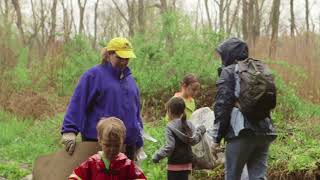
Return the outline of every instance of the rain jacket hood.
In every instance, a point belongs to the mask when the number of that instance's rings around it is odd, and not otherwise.
[[[225,67],[235,63],[236,60],[241,61],[239,60],[244,60],[249,57],[248,56],[249,54],[248,47],[247,43],[237,38],[229,38],[217,46],[216,50],[219,54],[221,56],[222,64]]]

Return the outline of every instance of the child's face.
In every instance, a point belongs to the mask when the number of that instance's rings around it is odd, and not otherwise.
[[[187,86],[185,85],[183,86],[186,94],[188,97],[193,97],[197,95],[200,89],[200,84],[199,82],[195,82]]]
[[[112,160],[115,157],[120,153],[122,147],[122,143],[121,141],[117,141],[107,138],[106,139],[102,139],[100,143],[100,144],[105,155],[108,160]]]

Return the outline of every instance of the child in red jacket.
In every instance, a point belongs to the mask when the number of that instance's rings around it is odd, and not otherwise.
[[[124,154],[120,152],[124,141],[126,129],[123,123],[120,119],[113,117],[108,118],[102,118],[97,125],[98,141],[102,148],[102,151],[100,151],[96,154],[92,156],[73,171],[73,173],[69,176],[69,180],[129,180],[146,179],[142,171]]]

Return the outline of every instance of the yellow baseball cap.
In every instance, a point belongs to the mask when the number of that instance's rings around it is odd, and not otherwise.
[[[109,51],[115,51],[115,52],[119,57],[124,58],[136,58],[136,56],[133,51],[133,48],[130,42],[125,38],[120,37],[116,37],[116,38],[111,39],[107,45],[106,49]]]

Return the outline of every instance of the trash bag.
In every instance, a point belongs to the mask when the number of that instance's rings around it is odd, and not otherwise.
[[[205,126],[207,130],[202,139],[199,143],[192,147],[193,155],[193,169],[212,169],[215,167],[216,163],[215,163],[218,159],[215,158],[211,149],[213,143],[213,139],[217,134],[217,129],[214,125],[214,122],[215,118],[214,113],[211,109],[207,107],[203,107],[203,108],[198,109],[194,112],[193,113],[190,119],[190,120],[196,128],[197,127],[201,125]]]

